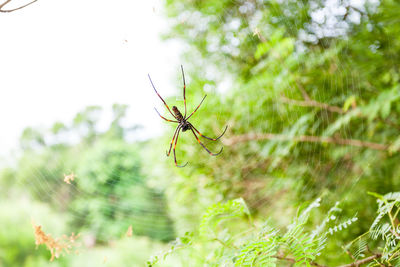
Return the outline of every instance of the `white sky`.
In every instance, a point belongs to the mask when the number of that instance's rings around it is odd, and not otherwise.
[[[179,44],[162,42],[158,36],[169,27],[163,15],[161,1],[153,0],[140,1],[124,0],[107,1],[103,0],[39,0],[29,7],[10,13],[0,13],[0,121],[1,125],[0,142],[0,156],[4,156],[17,145],[17,141],[23,129],[28,126],[48,126],[57,121],[69,122],[77,112],[89,105],[101,105],[109,110],[113,103],[129,104],[130,108],[128,115],[129,122],[143,124],[149,132],[155,133],[161,130],[162,123],[153,110],[154,106],[161,107],[159,100],[150,86],[147,76],[149,71],[158,89],[163,96],[169,96],[173,91],[173,81],[180,72]],[[24,1],[14,0],[6,9],[21,5]]]

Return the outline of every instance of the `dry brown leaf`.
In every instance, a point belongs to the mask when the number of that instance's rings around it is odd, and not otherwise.
[[[51,253],[51,257],[50,261],[54,261],[54,258],[58,258],[63,252],[69,254],[71,249],[78,246],[78,244],[74,242],[81,234],[76,235],[73,233],[69,236],[64,235],[60,238],[54,239],[50,234],[46,234],[41,228],[43,226],[37,225],[32,221],[33,229],[34,227],[35,241],[36,247],[42,244],[46,244],[47,248]]]
[[[75,178],[76,176],[72,171],[72,173],[68,175],[64,174],[64,182],[69,183],[67,184],[71,184],[71,180],[72,182]]]
[[[133,233],[132,226],[131,224],[128,228],[127,232],[126,233],[127,238],[128,237],[132,237]]]

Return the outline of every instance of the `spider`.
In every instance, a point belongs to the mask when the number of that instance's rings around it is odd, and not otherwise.
[[[197,134],[204,138],[214,141],[216,141],[224,135],[228,127],[227,126],[221,135],[215,138],[212,138],[205,136],[199,131],[188,121],[191,116],[195,113],[205,99],[207,95],[204,96],[200,103],[192,113],[187,117],[186,98],[185,93],[186,89],[185,78],[183,68],[181,64],[181,68],[183,80],[183,92],[185,112],[183,117],[177,106],[172,106],[173,114],[172,112],[167,104],[157,91],[151,79],[149,73],[148,75],[149,79],[154,90],[170,113],[176,120],[171,120],[164,117],[160,114],[156,108],[154,108],[159,116],[166,121],[170,122],[179,123],[175,130],[173,137],[171,141],[169,150],[166,153],[167,157],[170,155],[173,143],[174,143],[173,150],[175,165],[178,167],[184,167],[189,163],[187,162],[183,165],[178,165],[176,158],[175,150],[177,143],[180,131],[184,132],[188,130],[192,131],[192,132],[196,139],[199,144],[212,156],[217,156],[222,152],[223,148],[217,153],[212,153],[198,138]]]

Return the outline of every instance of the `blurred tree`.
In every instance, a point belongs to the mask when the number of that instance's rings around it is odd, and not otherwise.
[[[31,128],[33,127],[28,127],[26,128],[25,128],[20,138],[20,145],[23,150],[29,150],[45,146],[45,142],[43,134],[40,130],[36,129]]]
[[[166,241],[171,240],[174,236],[171,226],[172,222],[168,216],[164,199],[162,194],[153,190],[146,185],[144,177],[141,173],[140,146],[127,144],[121,140],[105,138],[99,141],[83,155],[77,171],[76,185],[78,190],[70,208],[74,215],[74,224],[78,227],[83,226],[95,234],[99,241],[108,241],[110,237],[122,236],[132,224],[133,233],[137,235],[145,235],[157,239]]]
[[[33,128],[26,128],[21,137],[21,146],[24,151],[14,172],[17,181],[21,183],[36,199],[48,203],[58,211],[67,212],[71,217],[70,230],[76,232],[85,230],[92,233],[99,242],[104,242],[110,239],[120,238],[132,224],[133,233],[137,235],[145,235],[155,239],[166,241],[171,240],[174,236],[173,225],[167,213],[167,208],[162,192],[150,188],[146,183],[146,176],[141,173],[141,161],[140,152],[146,144],[130,144],[125,139],[126,133],[138,128],[136,127],[124,127],[122,121],[124,119],[127,105],[113,105],[113,116],[108,128],[104,132],[100,131],[98,126],[102,109],[96,106],[88,107],[76,115],[71,126],[57,121],[50,129],[40,131]],[[70,185],[64,182],[64,176],[73,173],[77,176]],[[10,176],[9,171],[2,176]]]
[[[81,139],[86,143],[90,144],[90,143],[94,142],[96,137],[100,130],[96,128],[99,118],[100,118],[102,109],[98,106],[88,106],[90,107],[86,107],[84,111],[80,112],[74,117],[73,122],[73,126],[79,134]]]

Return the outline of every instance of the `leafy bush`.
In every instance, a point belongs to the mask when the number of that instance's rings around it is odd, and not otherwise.
[[[200,256],[203,262],[210,266],[279,266],[284,263],[290,263],[296,266],[324,266],[317,262],[326,258],[324,249],[330,239],[335,240],[335,235],[354,225],[358,220],[357,216],[339,221],[338,216],[342,211],[337,202],[325,216],[320,224],[310,228],[309,219],[312,211],[320,206],[321,199],[318,198],[296,216],[292,223],[287,226],[286,230],[274,228],[268,220],[260,225],[255,225],[252,220],[248,209],[242,198],[212,205],[207,210],[203,217],[197,233],[186,233],[183,237],[176,240],[168,251],[154,257],[148,262],[148,266],[153,266],[161,260],[181,249],[194,250],[198,252],[198,246],[207,247],[206,254]],[[343,251],[335,255],[343,264],[345,253],[349,254],[353,262],[351,266],[358,266],[362,264],[371,263],[381,264],[387,266],[397,266],[400,262],[400,229],[398,223],[400,207],[400,192],[394,192],[383,196],[375,193],[370,194],[377,197],[378,207],[377,215],[371,226],[369,231],[361,235],[354,240],[343,246]],[[382,241],[375,242],[380,236]],[[233,220],[237,220],[234,224],[230,224]],[[242,228],[237,226],[243,222]]]

